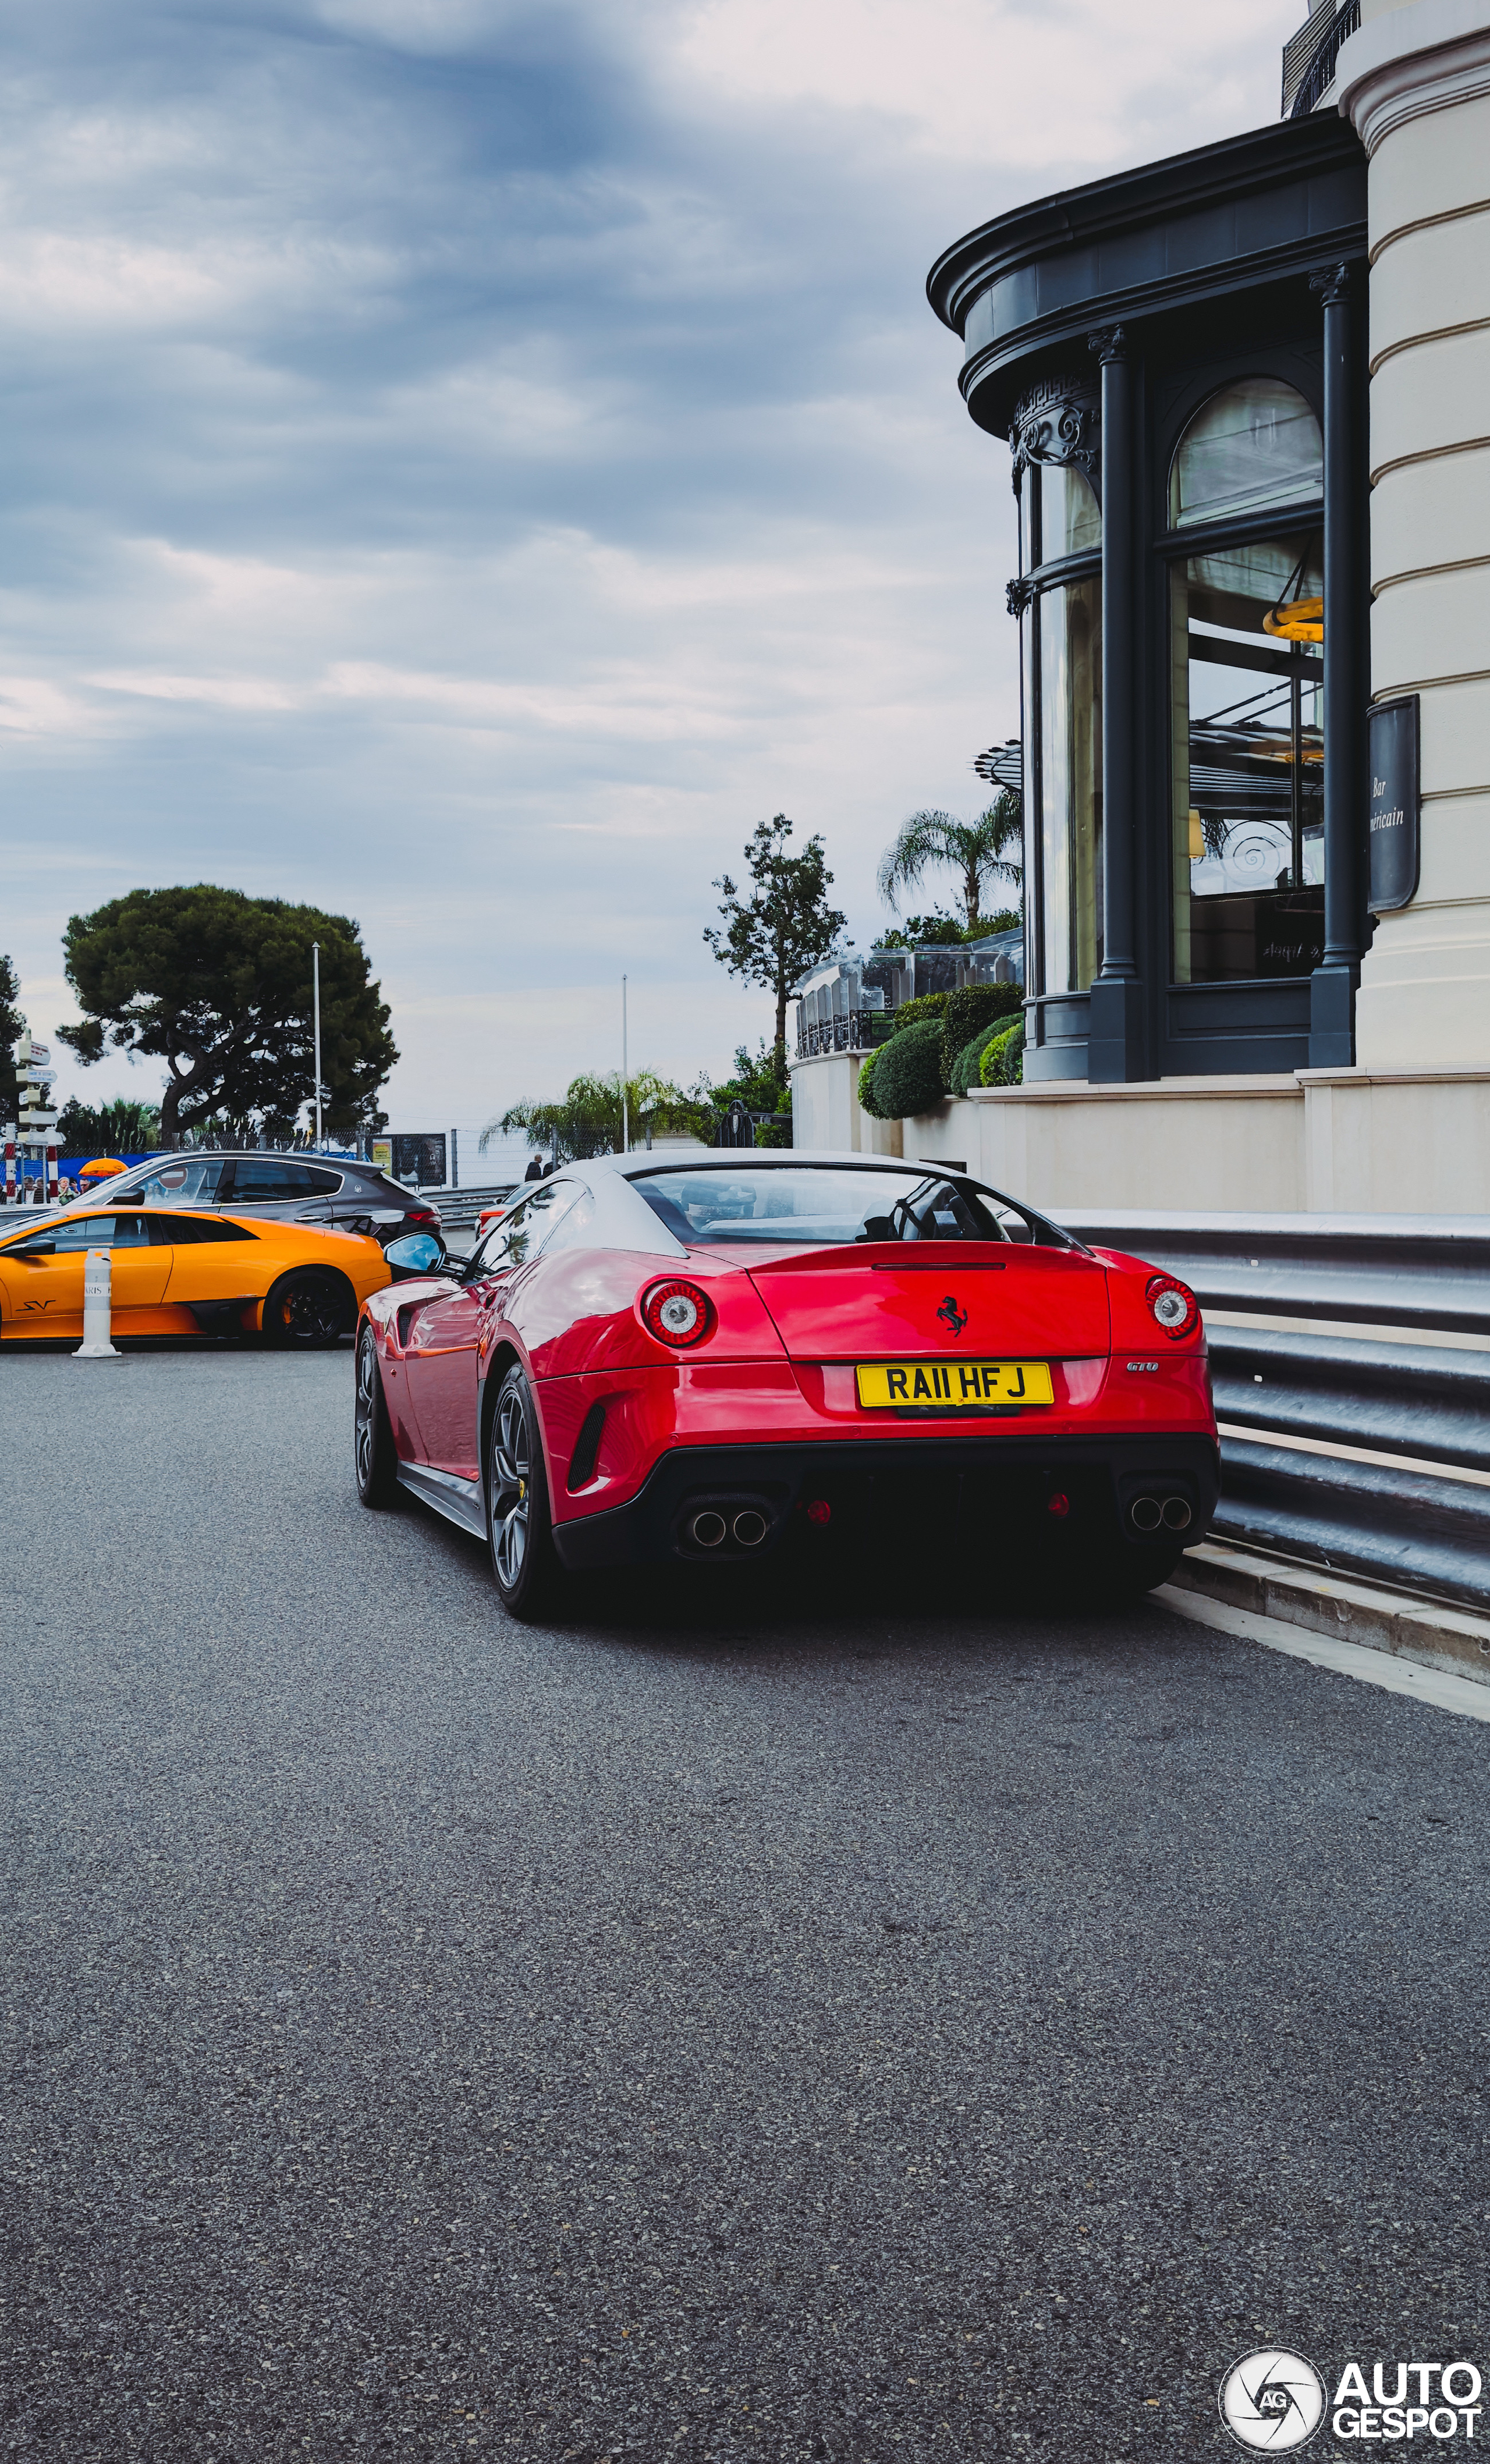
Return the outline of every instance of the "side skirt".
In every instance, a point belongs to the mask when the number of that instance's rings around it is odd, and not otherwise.
[[[426,1464],[400,1462],[397,1466],[397,1481],[450,1522],[481,1540],[486,1538],[485,1509],[480,1483],[438,1470]]]

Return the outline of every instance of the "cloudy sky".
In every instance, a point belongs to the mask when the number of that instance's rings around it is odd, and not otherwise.
[[[0,142],[0,931],[38,1033],[76,1014],[59,967],[65,918],[132,887],[207,879],[354,913],[391,1003],[402,1060],[386,1098],[397,1128],[462,1124],[619,1058],[619,977],[630,975],[631,1057],[689,1080],[768,1024],[767,997],[735,988],[701,944],[719,874],[758,819],[779,810],[823,837],[854,934],[875,931],[874,860],[914,804],[977,809],[972,757],[1016,725],[1013,640],[1002,593],[1014,558],[1006,456],[970,423],[954,389],[959,348],[925,305],[926,269],[963,230],[1028,197],[1271,120],[1293,0],[1242,12],[1211,0],[449,0],[6,1]],[[158,1069],[64,1070],[63,1093],[154,1092]]]

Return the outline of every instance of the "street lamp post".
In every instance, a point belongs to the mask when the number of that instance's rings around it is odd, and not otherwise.
[[[627,1005],[627,978],[624,972],[622,982],[623,998],[623,1062],[622,1084],[623,1135],[622,1155],[627,1155],[629,1148],[628,1102]]]
[[[316,1147],[318,1153],[322,1145],[322,1099],[318,942],[313,942],[314,1058],[315,1089]]]

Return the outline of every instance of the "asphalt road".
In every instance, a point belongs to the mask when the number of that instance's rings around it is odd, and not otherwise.
[[[941,1603],[866,1570],[849,1593],[806,1603],[731,1579],[712,1595],[600,1591],[544,1633],[503,1620],[479,1549],[417,1507],[370,1516],[350,1484],[351,1353],[295,1359],[225,1351],[138,1355],[114,1368],[39,1354],[1,1359],[4,1828],[0,2454],[63,2463],[469,2456],[615,2463],[1221,2456],[1216,2387],[1230,2361],[1276,2338],[1336,2374],[1349,2357],[1490,2361],[1486,2316],[1487,1727],[1235,1640],[1151,1606],[1106,1619],[1000,1615],[997,1565],[977,1597]]]

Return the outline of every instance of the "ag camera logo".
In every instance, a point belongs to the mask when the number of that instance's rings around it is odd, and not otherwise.
[[[1386,2364],[1376,2361],[1368,2386],[1361,2365],[1348,2364],[1334,2395],[1331,2427],[1335,2438],[1404,2443],[1421,2435],[1437,2444],[1460,2436],[1473,2443],[1480,2414],[1481,2373],[1469,2362]],[[1222,2422],[1237,2443],[1252,2452],[1285,2453],[1305,2447],[1319,2429],[1326,2408],[1326,2388],[1317,2370],[1304,2357],[1282,2348],[1261,2348],[1235,2364],[1222,2382],[1218,2401]]]
[[[1310,2362],[1282,2348],[1261,2348],[1235,2364],[1222,2382],[1218,2398],[1221,2420],[1238,2443],[1250,2451],[1286,2453],[1303,2447],[1312,2438],[1323,2417],[1326,2402],[1326,2386]]]

